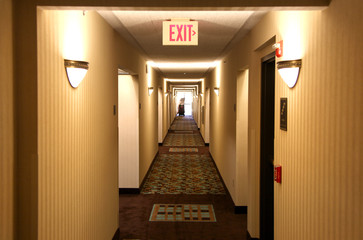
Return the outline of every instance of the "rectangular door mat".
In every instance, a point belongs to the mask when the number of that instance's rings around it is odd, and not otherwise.
[[[169,148],[169,152],[198,152],[198,148]]]
[[[213,205],[205,204],[202,205],[198,204],[154,204],[149,221],[160,221],[171,222],[175,221],[180,222],[216,222],[216,219],[213,207]]]

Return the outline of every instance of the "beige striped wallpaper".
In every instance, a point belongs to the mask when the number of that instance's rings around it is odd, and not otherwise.
[[[235,115],[229,106],[236,100],[223,92],[233,90],[238,70],[248,67],[250,71],[249,84],[249,136],[248,140],[249,158],[248,167],[249,171],[248,230],[253,237],[259,237],[259,179],[260,69],[261,58],[273,50],[269,47],[259,48],[271,39],[284,40],[284,57],[278,60],[302,58],[303,64],[298,82],[293,89],[289,89],[276,72],[276,86],[275,113],[279,113],[280,109],[279,102],[281,97],[288,97],[288,132],[279,130],[279,114],[275,114],[275,162],[282,165],[282,184],[275,184],[275,239],[282,240],[325,239],[329,240],[348,239],[358,240],[362,237],[363,213],[362,205],[363,199],[362,155],[363,137],[362,121],[363,117],[363,91],[362,50],[363,34],[361,20],[362,2],[358,0],[333,0],[328,8],[322,11],[288,12],[272,12],[265,16],[262,20],[225,59],[226,62],[221,71],[221,93],[218,98],[212,92],[211,150],[229,190],[233,192],[233,171],[228,170],[234,165],[232,149],[219,147],[224,142],[231,142],[232,135],[222,133],[232,131],[225,126],[235,124]],[[214,71],[208,84],[212,87],[217,86],[216,71]]]
[[[12,54],[13,49],[12,36],[12,11],[11,0],[5,0],[0,2],[0,86],[0,240],[9,240],[13,239],[14,215],[14,134],[14,117],[13,70],[13,58]]]
[[[362,160],[363,132],[362,124],[363,116],[363,95],[362,46],[363,38],[361,13],[363,9],[362,1],[352,0],[337,0],[332,2],[329,8],[323,12],[311,13],[282,13],[276,14],[276,25],[285,27],[280,28],[281,39],[298,38],[291,48],[298,48],[301,43],[303,65],[300,77],[295,88],[290,90],[285,84],[278,84],[276,91],[276,102],[281,97],[287,97],[289,102],[288,123],[288,132],[280,131],[278,124],[279,116],[276,117],[275,161],[283,166],[283,183],[275,185],[275,232],[276,239],[351,239],[357,240],[362,238],[363,192]],[[284,23],[288,19],[297,24],[292,28]],[[297,31],[298,36],[290,36],[293,31]],[[274,111],[279,112],[279,104]],[[276,81],[283,82],[279,76]]]
[[[117,65],[114,54],[115,38],[113,29],[95,12],[89,11],[83,16],[82,11],[60,11],[38,10],[38,100],[39,186],[38,239],[62,240],[67,239],[111,239],[118,226],[118,175],[117,116],[113,116],[113,105],[117,105]],[[72,88],[68,82],[63,63],[64,58],[89,61],[90,67],[86,76],[77,89]]]

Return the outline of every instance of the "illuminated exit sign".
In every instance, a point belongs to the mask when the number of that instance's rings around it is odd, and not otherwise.
[[[173,21],[164,21],[163,24],[163,45],[198,45],[198,22],[196,21],[175,21],[171,20]]]

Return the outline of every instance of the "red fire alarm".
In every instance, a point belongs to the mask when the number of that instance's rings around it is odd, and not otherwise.
[[[274,179],[277,183],[281,183],[281,167],[282,169],[281,165],[275,165],[274,168]]]
[[[275,48],[275,53],[276,57],[282,57],[283,55],[283,40],[282,40],[278,42],[273,45],[274,50]]]

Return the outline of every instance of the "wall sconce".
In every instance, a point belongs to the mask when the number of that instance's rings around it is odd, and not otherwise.
[[[302,60],[300,59],[298,60],[281,61],[277,63],[277,67],[280,75],[284,81],[290,88],[294,87],[296,83],[299,76],[300,69],[302,64]]]
[[[70,84],[73,88],[77,88],[80,83],[81,83],[87,72],[89,68],[89,63],[87,62],[81,61],[77,61],[64,59],[64,64],[67,75],[68,80]]]
[[[216,87],[215,86],[214,90],[217,95],[218,97],[219,95],[219,93],[220,89]]]
[[[148,87],[148,93],[150,97],[154,89],[153,87]]]

